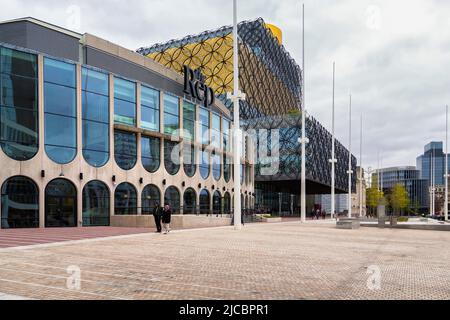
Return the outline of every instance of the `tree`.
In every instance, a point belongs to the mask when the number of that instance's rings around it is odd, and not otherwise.
[[[378,184],[378,180],[376,175],[374,175],[372,181],[371,187],[366,190],[366,201],[367,205],[371,210],[372,215],[376,212],[376,208],[384,201],[384,195],[383,191],[379,190]]]
[[[410,201],[407,190],[403,184],[398,183],[394,185],[390,198],[390,203],[394,211],[394,214],[401,214],[402,210],[408,208]]]

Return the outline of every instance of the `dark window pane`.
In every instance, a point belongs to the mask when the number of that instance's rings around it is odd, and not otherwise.
[[[76,85],[75,68],[75,64],[70,64],[62,61],[52,60],[54,59],[44,58],[44,79],[46,82],[50,82],[67,86],[74,88]]]
[[[202,151],[200,157],[201,155],[200,168],[200,173],[203,179],[207,179],[209,177],[210,171],[210,163],[209,152],[205,151]]]
[[[83,123],[83,148],[95,151],[99,151],[108,152],[109,150],[109,125],[101,123],[84,120]]]
[[[5,106],[11,106],[29,109],[30,110],[37,110],[38,102],[38,91],[37,93],[38,86],[37,79],[21,77],[18,76],[2,74],[1,77],[1,104]]]
[[[183,214],[196,214],[196,208],[197,204],[196,195],[195,191],[192,189],[190,188],[186,190],[183,197],[184,197]]]
[[[213,176],[216,181],[217,181],[220,179],[221,175],[221,159],[220,155],[214,155],[212,156],[213,172]]]
[[[83,156],[86,161],[92,166],[97,167],[101,167],[107,163],[109,159],[109,152],[103,152],[88,150],[84,149],[83,152]]]
[[[17,75],[34,78],[37,78],[38,74],[37,59],[36,55],[18,51],[6,48],[1,48],[1,65],[0,69],[2,73],[14,74]]]
[[[82,68],[82,90],[84,90],[104,95],[106,96],[109,95],[109,78],[108,74],[92,70],[93,69]]]
[[[63,179],[55,179],[48,184],[46,188],[45,199],[46,202],[45,207],[45,227],[75,227],[77,224],[77,192],[75,187],[70,181]]]
[[[115,160],[118,166],[124,170],[128,170],[132,169],[135,165],[137,160],[137,153],[136,136],[137,135],[123,132],[117,131],[115,133]]]
[[[82,211],[83,226],[109,226],[110,208],[110,195],[109,191],[107,187],[103,182],[97,181],[91,181],[84,187],[83,192],[83,213]]]
[[[76,118],[62,116],[49,114],[45,114],[45,139],[46,145],[60,146],[76,148]]]
[[[1,192],[1,228],[5,229],[12,228],[39,228],[39,192],[35,183],[31,180],[25,177],[14,177],[9,179],[3,184]]]
[[[168,203],[171,208],[173,214],[179,214],[180,212],[180,194],[177,188],[172,186],[168,188],[167,187],[164,198],[164,203]]]
[[[174,175],[179,172],[180,166],[180,152],[179,148],[180,148],[178,143],[169,141],[165,141],[164,144],[164,161],[166,170],[169,174]]]
[[[205,214],[209,215],[211,213],[210,210],[211,206],[210,205],[210,195],[208,191],[204,189],[203,189],[200,194],[200,199],[199,203],[200,209],[200,214]]]
[[[133,185],[127,183],[123,183],[116,187],[114,198],[115,206],[115,215],[137,215],[137,194],[136,190]]]
[[[92,120],[107,123],[109,123],[109,100],[108,96],[105,96],[84,91],[83,90],[82,97],[82,104],[83,116],[82,114],[83,119]]]
[[[184,165],[184,170],[187,176],[192,177],[195,175],[196,169],[196,160],[195,147],[190,145],[185,145],[183,150],[184,156],[183,155]]]
[[[65,164],[69,163],[75,158],[77,151],[76,149],[67,147],[58,147],[54,146],[46,145],[45,150],[50,159],[57,163],[61,164]]]
[[[74,117],[76,117],[76,90],[72,88],[62,86],[49,83],[45,83],[44,90],[45,112]]]
[[[144,136],[141,138],[142,142],[142,163],[144,167],[147,171],[152,173],[157,171],[160,166],[160,138],[146,137]]]
[[[145,215],[153,214],[153,211],[157,203],[161,205],[161,195],[159,190],[157,186],[151,185],[147,185],[144,189],[142,193],[142,214]]]

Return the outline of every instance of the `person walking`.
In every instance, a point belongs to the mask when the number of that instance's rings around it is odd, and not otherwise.
[[[162,221],[164,230],[164,234],[166,234],[170,232],[170,228],[171,218],[172,212],[169,204],[166,203],[164,207],[163,213],[162,216]]]
[[[162,231],[161,221],[162,213],[162,209],[159,203],[157,202],[153,210],[153,214],[156,228],[157,228],[157,233],[161,233]]]

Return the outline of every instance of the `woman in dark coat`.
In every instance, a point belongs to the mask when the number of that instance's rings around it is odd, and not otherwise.
[[[170,233],[170,227],[172,211],[171,210],[169,204],[165,204],[162,217],[162,221],[164,230],[164,234],[167,234],[169,231]]]

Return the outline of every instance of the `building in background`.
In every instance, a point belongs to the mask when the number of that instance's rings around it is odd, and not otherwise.
[[[407,166],[403,167],[397,167],[383,168],[375,171],[372,175],[372,181],[378,181],[378,175],[380,178],[380,188],[381,186],[385,195],[389,195],[396,184],[400,184],[404,186],[408,194],[410,200],[409,209],[419,212],[426,212],[428,205],[428,180],[419,178],[421,177],[420,171],[413,166]]]
[[[267,24],[261,19],[239,23],[238,27],[239,39],[239,60],[240,64],[239,87],[246,95],[246,101],[240,101],[240,115],[243,129],[255,132],[258,137],[261,131],[266,131],[269,137],[279,134],[279,144],[262,145],[261,140],[253,139],[256,143],[255,184],[257,206],[275,213],[291,214],[299,212],[301,153],[301,146],[298,140],[301,133],[302,86],[302,73],[300,68],[283,46],[281,31],[277,28]],[[181,74],[185,65],[196,70],[201,70],[205,77],[205,83],[216,91],[220,100],[231,110],[233,105],[226,95],[233,91],[233,46],[232,27],[223,27],[216,30],[208,31],[144,48],[138,49],[138,52]],[[308,114],[306,128],[310,142],[307,146],[307,160],[306,167],[307,181],[306,192],[310,195],[307,201],[307,213],[314,207],[314,194],[330,194],[331,178],[331,134],[312,116]],[[336,193],[346,193],[348,188],[348,150],[338,141],[336,147],[336,156],[338,163],[336,170]],[[281,157],[271,153],[261,155],[262,149],[272,150],[279,148]],[[265,168],[274,166],[278,169],[275,173],[265,174]],[[352,158],[353,171],[356,171],[356,158]],[[354,174],[352,190],[356,189],[356,176]]]

